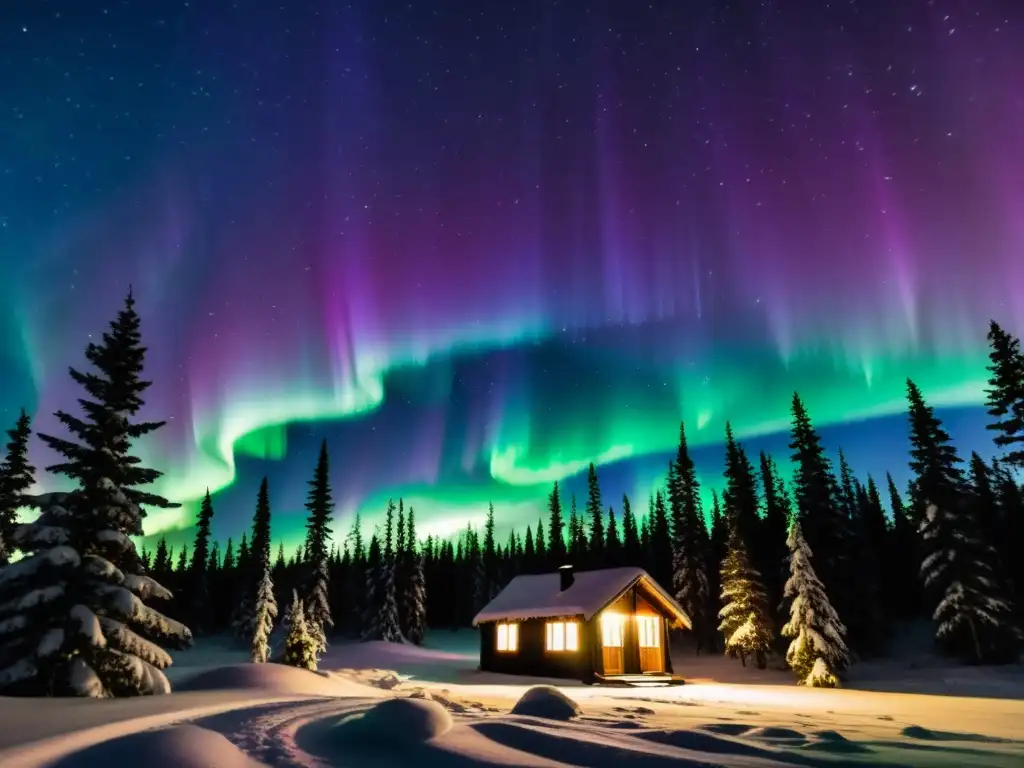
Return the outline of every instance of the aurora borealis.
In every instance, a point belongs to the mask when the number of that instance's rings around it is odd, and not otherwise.
[[[446,533],[482,517],[493,500],[503,528],[535,522],[551,480],[579,491],[588,461],[597,462],[608,504],[627,492],[643,507],[685,419],[703,481],[718,486],[725,419],[751,449],[769,448],[782,460],[791,393],[799,390],[832,451],[842,445],[857,472],[905,474],[904,379],[913,376],[966,450],[989,451],[981,409],[987,320],[995,318],[1014,334],[1024,329],[1024,9],[1012,2],[817,3],[407,2],[300,3],[112,2],[24,2],[5,7],[0,35],[0,318],[2,417],[11,424],[23,404],[46,432],[78,393],[67,374],[133,284],[150,349],[147,415],[170,423],[139,452],[166,475],[159,490],[185,507],[149,514],[150,532],[185,527],[204,489],[216,491],[215,536],[237,536],[248,526],[260,476],[269,475],[277,536],[293,544],[303,520],[302,501],[321,438],[329,439],[340,532],[359,508],[372,524],[390,495],[414,504],[423,532]],[[50,458],[37,442],[32,459],[42,467]]]

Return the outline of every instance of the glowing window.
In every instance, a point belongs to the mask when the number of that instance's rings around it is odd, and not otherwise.
[[[546,626],[546,648],[550,651],[578,651],[578,624],[574,622],[549,622]]]
[[[660,637],[658,617],[654,616],[643,616],[637,615],[638,640],[640,648],[660,648]]]
[[[621,614],[603,614],[601,618],[602,638],[602,643],[603,647],[620,648],[624,646],[624,631],[625,617]]]
[[[518,649],[518,624],[514,623],[503,623],[497,625],[496,634],[496,647],[499,652],[516,652]]]

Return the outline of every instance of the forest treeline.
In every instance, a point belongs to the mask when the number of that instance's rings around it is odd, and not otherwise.
[[[32,425],[24,410],[10,431],[0,484],[0,693],[108,696],[168,691],[162,671],[172,660],[166,649],[188,647],[194,634],[235,633],[258,661],[279,660],[313,669],[333,637],[422,643],[427,629],[461,628],[514,577],[572,563],[580,569],[638,565],[671,590],[692,620],[696,652],[723,652],[762,668],[777,651],[806,685],[835,685],[853,660],[883,654],[899,620],[931,618],[939,648],[970,663],[999,663],[1019,660],[1024,599],[1024,561],[1015,550],[1024,539],[1024,360],[1018,339],[991,322],[987,411],[996,459],[961,455],[916,383],[907,381],[909,487],[900,490],[891,478],[859,477],[840,449],[833,464],[799,395],[792,396],[789,456],[750,455],[726,423],[722,491],[705,511],[683,424],[661,488],[645,500],[607,499],[592,464],[582,505],[554,482],[540,519],[497,540],[501,511],[489,506],[485,524],[449,538],[417,535],[415,510],[401,499],[388,502],[383,523],[366,536],[359,515],[344,534],[331,530],[335,512],[326,440],[308,481],[306,536],[295,552],[273,551],[273,504],[267,478],[257,488],[251,527],[222,546],[210,536],[215,509],[209,492],[200,504],[193,541],[174,550],[162,538],[153,551],[136,548],[135,539],[144,535],[145,509],[174,506],[143,488],[161,476],[131,453],[134,442],[163,425],[136,421],[147,387],[139,319],[131,293],[103,339],[85,350],[92,371],[70,370],[83,392],[80,414],[56,413],[67,436],[36,435],[63,459],[47,470],[75,481],[71,492],[30,497],[36,474],[27,457]],[[41,508],[39,519],[22,524],[17,512],[28,505]],[[786,484],[776,462],[792,461],[792,481]]]

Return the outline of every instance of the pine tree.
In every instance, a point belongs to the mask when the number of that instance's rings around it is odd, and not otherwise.
[[[539,519],[534,541],[535,548],[536,562],[541,565],[547,562],[548,558],[548,550],[545,542],[543,521]]]
[[[620,540],[617,521],[613,507],[609,505],[608,514],[608,521],[606,529],[606,537],[605,546],[606,558],[609,565],[619,565],[622,557],[622,544]]]
[[[742,537],[741,520],[733,518],[730,522],[730,533],[727,546],[727,552],[721,566],[721,599],[722,607],[718,614],[721,619],[719,629],[723,634],[726,653],[739,655],[742,665],[746,667],[746,655],[754,655],[758,669],[765,669],[767,665],[767,654],[773,641],[767,598],[760,574],[751,564],[746,545]]]
[[[271,512],[268,482],[267,478],[263,477],[259,490],[252,525],[252,533],[249,543],[249,555],[251,559],[251,568],[255,574],[262,574],[263,570],[269,567],[271,563]]]
[[[563,536],[564,526],[558,482],[556,480],[548,500],[549,524],[547,542],[547,551],[552,565],[558,567],[564,564],[566,553],[565,541]],[[537,537],[540,538],[540,532]]]
[[[401,637],[395,577],[395,554],[393,546],[395,504],[390,499],[386,508],[385,527],[385,544],[381,555],[374,592],[378,597],[377,613],[372,625],[374,636],[368,639],[376,639],[392,642],[401,642]]]
[[[303,605],[298,596],[297,592],[293,591],[293,601],[290,609],[288,631],[284,645],[283,664],[316,672],[318,662],[315,638],[308,632]]]
[[[309,571],[306,577],[303,603],[309,632],[315,640],[318,654],[324,653],[327,648],[327,632],[334,624],[330,609],[328,561],[330,538],[332,532],[329,526],[334,507],[329,477],[329,464],[326,440],[323,440],[313,478],[308,483],[309,488],[305,507],[308,512],[305,543],[306,565]],[[404,525],[399,526],[404,540]]]
[[[659,584],[673,584],[673,544],[671,532],[671,527],[663,493],[659,489],[654,496],[653,511],[650,522],[650,546],[652,558],[652,575]]]
[[[0,625],[8,629],[0,643],[0,693],[11,694],[111,697],[170,692],[170,685],[161,670],[170,665],[172,657],[160,646],[187,647],[193,641],[188,628],[160,614],[145,603],[153,598],[170,599],[170,593],[145,574],[139,554],[130,536],[143,536],[143,505],[172,507],[164,498],[139,489],[161,476],[130,453],[134,440],[158,429],[163,423],[131,422],[143,406],[142,395],[150,384],[141,378],[146,350],[141,344],[140,324],[131,293],[99,345],[90,342],[85,354],[95,371],[83,373],[71,368],[70,375],[87,393],[80,401],[83,418],[61,411],[55,415],[76,440],[40,435],[65,461],[48,469],[71,478],[78,486],[72,493],[49,495],[37,520],[16,530],[15,543],[26,556],[18,562],[4,568],[0,585]]]
[[[467,527],[465,534],[463,551],[465,568],[472,584],[470,604],[464,618],[467,622],[487,604],[488,600],[486,589],[483,559],[478,535],[470,523]]]
[[[287,567],[287,563],[283,543],[283,541],[279,542],[279,546],[272,572],[275,578],[282,578]]]
[[[1019,556],[1017,550],[1020,541],[1024,541],[1024,488],[1018,482],[1011,468],[996,460],[991,469],[992,483],[998,503],[998,514],[996,522],[997,531],[992,541],[995,543],[1000,562],[1005,566],[1007,575],[1014,592],[1014,603],[1020,611],[1024,608],[1024,558]]]
[[[193,546],[190,574],[192,611],[192,617],[198,629],[209,629],[210,590],[208,569],[209,565],[211,525],[214,511],[208,488],[198,514],[196,533]]]
[[[790,603],[790,618],[782,630],[783,636],[793,638],[786,655],[786,661],[797,676],[799,684],[815,687],[837,687],[840,675],[849,665],[849,653],[845,641],[845,628],[828,598],[824,586],[817,576],[811,562],[812,552],[803,536],[801,523],[798,519],[793,522],[788,541],[790,556],[790,576],[785,586],[785,595]]]
[[[383,560],[380,548],[379,540],[375,532],[371,537],[365,561],[365,601],[362,606],[363,610],[360,620],[360,625],[362,630],[361,637],[364,641],[382,639],[379,619],[383,594],[380,583]]]
[[[230,536],[227,541],[222,565],[222,569],[226,571],[233,571],[236,565],[235,558],[233,541]]]
[[[188,544],[183,543],[176,562],[175,571],[180,574],[184,574],[189,568],[189,559]]]
[[[578,513],[575,494],[571,494],[570,503],[570,512],[568,524],[568,552],[570,561],[576,564],[582,564],[586,551],[586,536],[582,519]]]
[[[157,546],[152,569],[158,579],[165,579],[171,573],[172,567],[170,554],[165,536],[161,536]]]
[[[892,589],[886,590],[889,608],[895,618],[906,619],[918,615],[922,604],[919,569],[920,557],[919,535],[912,523],[895,482],[890,474],[886,473],[887,486],[893,523],[892,532],[886,552],[885,584],[900,584],[898,592]]]
[[[707,645],[713,644],[710,638],[712,621],[708,613],[709,588],[706,567],[705,532],[701,524],[702,512],[700,507],[699,486],[694,463],[689,454],[684,427],[681,423],[676,457],[671,463],[668,478],[668,491],[671,514],[672,584],[675,598],[691,618],[698,653]]]
[[[271,512],[268,481],[264,475],[260,485],[252,525],[251,538],[247,541],[243,533],[239,558],[239,573],[243,589],[242,598],[237,606],[232,623],[236,635],[243,640],[252,637],[255,631],[255,609],[251,597],[264,570],[270,567],[271,545]]]
[[[20,508],[28,506],[27,493],[34,483],[35,469],[28,461],[28,441],[31,434],[31,420],[23,408],[14,427],[7,431],[9,441],[6,446],[6,455],[0,466],[0,567],[7,564],[14,551],[14,534],[17,522],[17,513]]]
[[[867,486],[854,482],[854,503],[851,522],[854,547],[851,557],[852,571],[857,575],[851,586],[858,610],[853,611],[848,623],[848,636],[853,646],[868,654],[877,654],[882,651],[888,636],[887,618],[893,614],[888,610],[883,588],[885,575],[883,571],[884,558],[889,546],[889,533],[878,489],[873,478],[869,476]]]
[[[623,547],[624,562],[630,565],[639,565],[641,550],[637,524],[628,496],[624,494],[622,500],[622,511]]]
[[[959,456],[947,432],[914,383],[908,380],[912,483],[912,503],[915,510],[925,509],[921,516],[921,574],[927,596],[934,607],[931,613],[936,625],[936,639],[947,652],[976,661],[1004,661],[1015,653],[1021,635],[1012,620],[1008,586],[993,569],[994,549],[981,536]]]
[[[939,599],[932,616],[936,624],[936,640],[947,651],[975,663],[1004,663],[1018,660],[1022,641],[1005,588],[993,566],[995,555],[991,547],[980,538],[974,518],[967,506],[967,499],[960,499],[960,508],[950,512],[940,509],[934,504],[928,504],[922,534],[926,555],[921,567],[925,588]]]
[[[811,550],[817,553],[821,580],[840,612],[853,608],[847,589],[852,580],[847,559],[851,541],[849,519],[844,513],[839,499],[838,484],[809,415],[799,395],[794,394],[792,406],[793,420],[790,447],[793,451],[792,460],[796,466],[793,480],[794,500],[802,531]]]
[[[759,458],[764,507],[761,527],[762,549],[764,556],[764,567],[763,576],[768,598],[769,609],[774,621],[774,626],[780,629],[783,622],[780,611],[783,597],[783,589],[787,576],[785,564],[789,553],[786,544],[791,513],[790,502],[783,481],[772,458],[762,450]]]
[[[853,518],[856,513],[857,504],[856,491],[856,480],[841,447],[838,452],[839,464],[838,509],[847,519]]]
[[[406,554],[406,547],[405,536],[406,534],[405,523],[404,500],[399,497],[397,513],[397,519],[395,527],[396,543],[395,549],[396,561],[400,564],[402,563]]]
[[[731,425],[726,422],[726,457],[724,477],[726,481],[722,501],[728,515],[730,526],[738,526],[738,534],[744,543],[748,544],[758,538],[760,523],[758,514],[759,502],[755,475],[751,464],[743,446],[735,440]],[[758,557],[753,553],[753,561],[758,564]]]
[[[422,645],[425,640],[427,607],[426,583],[424,569],[424,556],[413,551],[411,555],[411,561],[410,576],[404,598],[405,623],[407,628],[407,639],[415,645]]]
[[[994,443],[1004,452],[1002,462],[1017,469],[1024,469],[1024,355],[1021,351],[1020,341],[1003,330],[996,322],[992,320],[988,334],[990,353],[989,377],[986,403],[989,415],[994,419],[986,428],[995,432]]]
[[[495,526],[494,509],[493,504],[489,503],[484,532],[484,540],[481,555],[483,572],[482,597],[489,601],[495,597],[498,591],[498,555],[496,551],[494,531]]]
[[[588,497],[586,507],[590,530],[589,535],[588,549],[591,560],[594,564],[600,564],[605,544],[605,534],[603,520],[604,509],[602,502],[600,486],[594,463],[590,463],[588,471]]]
[[[251,659],[253,663],[266,663],[270,655],[270,649],[269,642],[274,622],[278,614],[278,608],[274,594],[274,587],[268,567],[264,569],[255,600],[255,610],[254,633],[252,640]]]
[[[129,453],[132,442],[163,427],[165,422],[131,422],[144,405],[142,396],[152,383],[141,379],[147,349],[141,343],[140,318],[136,311],[133,295],[129,290],[124,306],[103,336],[100,344],[90,343],[86,350],[86,358],[97,371],[85,373],[69,368],[72,379],[82,387],[91,399],[79,399],[84,419],[60,410],[54,415],[79,442],[39,433],[40,439],[64,458],[64,462],[47,468],[48,472],[65,476],[79,483],[82,488],[90,488],[104,478],[123,492],[128,502],[139,507],[139,515],[126,514],[123,520],[115,520],[117,530],[128,536],[141,536],[145,510],[141,507],[174,508],[181,506],[138,487],[152,485],[163,473],[141,465],[141,460]],[[133,549],[116,565],[138,569],[138,553]]]

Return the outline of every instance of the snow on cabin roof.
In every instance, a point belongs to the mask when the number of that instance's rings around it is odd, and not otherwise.
[[[575,572],[572,586],[561,592],[561,576],[558,572],[534,575],[521,575],[514,578],[473,620],[473,626],[486,622],[505,619],[520,620],[558,616],[582,615],[588,621],[638,580],[645,577],[652,590],[656,592],[677,616],[689,627],[689,618],[675,600],[642,569],[635,567],[616,568]]]

